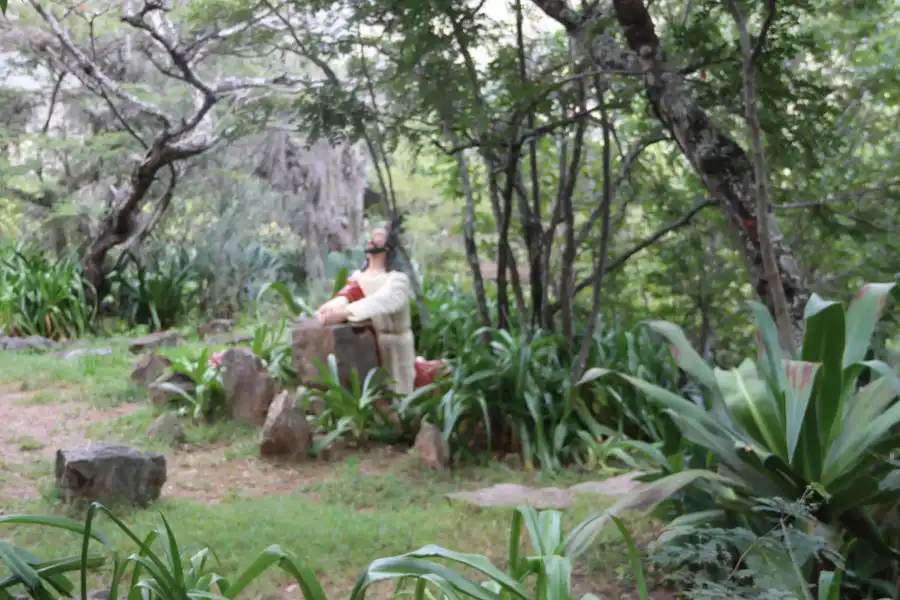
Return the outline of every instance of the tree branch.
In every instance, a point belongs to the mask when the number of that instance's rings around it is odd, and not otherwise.
[[[660,133],[655,132],[647,135],[638,142],[629,152],[623,161],[621,173],[613,185],[611,193],[613,197],[617,194],[618,190],[628,177],[635,162],[642,152],[652,145],[668,139],[667,137]],[[588,219],[580,229],[577,240],[577,246],[583,244],[590,234],[597,222],[604,213],[603,203],[602,202],[594,208]],[[593,198],[591,203],[596,202]]]
[[[706,208],[717,204],[716,200],[706,199],[695,206],[680,218],[665,225],[651,235],[633,246],[624,253],[616,257],[603,272],[604,275],[623,267],[633,256],[654,244],[667,234],[688,225],[694,217]],[[576,295],[585,289],[593,285],[594,281],[594,274],[579,282],[574,291]],[[560,302],[555,302],[551,309],[555,313],[560,307]]]

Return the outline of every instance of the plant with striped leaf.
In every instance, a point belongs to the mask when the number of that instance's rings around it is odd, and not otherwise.
[[[720,477],[714,485],[722,508],[703,516],[706,520],[729,511],[749,515],[753,496],[799,500],[811,487],[820,493],[818,519],[869,543],[861,546],[900,561],[900,552],[891,547],[875,520],[882,509],[900,502],[900,465],[889,456],[896,449],[900,430],[900,404],[894,403],[900,392],[900,376],[884,362],[866,359],[870,341],[894,284],[869,284],[863,287],[847,308],[814,295],[805,309],[806,330],[800,358],[787,357],[779,346],[775,324],[765,307],[757,303],[751,304],[758,326],[758,357],[746,360],[737,368],[728,371],[708,366],[690,345],[680,327],[667,322],[650,322],[648,326],[668,340],[677,363],[705,393],[703,403],[688,399],[637,378],[597,368],[586,374],[584,382],[615,376],[643,392],[648,400],[664,407],[687,439],[714,455]],[[865,385],[857,385],[863,373],[868,371],[873,379]]]

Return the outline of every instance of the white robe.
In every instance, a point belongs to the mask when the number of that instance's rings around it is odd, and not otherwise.
[[[395,393],[408,394],[413,391],[415,378],[415,346],[410,312],[411,285],[407,274],[397,271],[373,275],[362,272],[354,272],[349,279],[357,282],[366,296],[361,300],[346,304],[348,315],[348,321],[352,323],[370,320],[375,330],[383,366],[393,380],[392,388]],[[345,298],[339,297],[328,303],[343,304],[347,302]]]

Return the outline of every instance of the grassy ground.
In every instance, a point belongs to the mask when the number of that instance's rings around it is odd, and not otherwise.
[[[501,566],[508,547],[509,510],[479,510],[446,502],[445,493],[501,482],[522,482],[537,485],[568,485],[578,480],[574,474],[554,477],[513,471],[499,464],[449,473],[425,472],[411,463],[400,450],[382,449],[332,463],[317,461],[295,465],[270,465],[255,458],[255,431],[229,423],[188,428],[188,444],[177,452],[147,438],[145,431],[156,414],[145,402],[145,392],[130,384],[129,375],[134,357],[128,353],[124,342],[98,341],[93,345],[113,348],[111,356],[88,356],[66,362],[54,357],[0,352],[0,504],[0,513],[78,514],[58,502],[52,479],[52,459],[56,448],[89,440],[124,442],[142,448],[165,451],[169,464],[169,480],[161,501],[150,510],[124,512],[121,517],[140,534],[148,531],[165,514],[184,548],[212,547],[221,561],[221,572],[232,575],[272,543],[292,551],[320,575],[331,597],[338,598],[350,589],[360,569],[376,558],[399,554],[429,543],[488,556]],[[579,588],[613,598],[636,597],[627,576],[626,547],[611,531],[599,541],[579,567]],[[76,549],[77,541],[40,528],[3,526],[1,536],[44,557],[59,556]],[[609,503],[602,499],[584,498],[564,515],[569,526]],[[273,574],[257,589],[261,595],[286,596],[287,578]],[[654,529],[647,521],[630,524],[638,538]],[[114,535],[117,545],[127,542],[107,521],[100,530]]]

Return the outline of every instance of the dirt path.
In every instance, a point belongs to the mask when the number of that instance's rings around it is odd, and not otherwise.
[[[99,441],[88,437],[87,429],[96,422],[126,417],[140,408],[139,404],[129,403],[105,410],[99,410],[81,402],[66,400],[72,394],[64,389],[22,389],[22,385],[1,385],[0,390],[0,502],[9,501],[38,500],[42,490],[51,486],[56,450]],[[295,491],[301,486],[326,479],[334,473],[334,465],[326,462],[312,461],[294,465],[279,465],[251,458],[228,459],[226,446],[202,448],[187,445],[167,452],[168,480],[163,491],[164,498],[187,498],[213,504],[229,497],[285,494]],[[365,456],[359,461],[362,473],[383,472],[403,456],[386,450]],[[52,398],[55,393],[60,396],[59,402],[37,402],[35,397]]]

